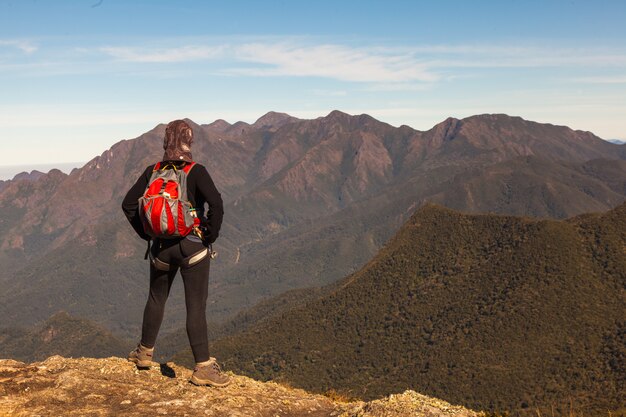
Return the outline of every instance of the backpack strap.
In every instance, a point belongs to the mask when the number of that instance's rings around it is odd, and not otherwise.
[[[185,174],[189,174],[190,170],[195,166],[196,162],[193,162],[193,161],[189,163],[184,166],[183,171]]]
[[[148,240],[147,244],[147,248],[144,256],[144,260],[148,259],[150,251],[150,246],[151,240]]]
[[[156,163],[153,169],[153,171],[157,171],[161,169],[162,168],[164,169],[169,166],[176,170],[178,169],[174,163],[169,163],[162,166],[161,165],[162,161]],[[184,171],[187,175],[189,172],[196,163],[197,162],[191,162],[187,163],[183,168],[183,173]]]

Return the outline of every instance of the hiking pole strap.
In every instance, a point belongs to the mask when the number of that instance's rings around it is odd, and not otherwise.
[[[150,244],[151,240],[148,240],[147,244],[147,248],[144,256],[144,260],[147,260],[150,252]]]

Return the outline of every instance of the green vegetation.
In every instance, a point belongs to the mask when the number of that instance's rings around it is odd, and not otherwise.
[[[30,330],[26,330],[15,328],[8,328],[0,330],[0,358],[9,358],[29,362],[43,360],[52,355],[61,355],[67,357],[94,357],[125,356],[133,347],[132,343],[116,338],[108,331],[91,321],[72,317],[66,312],[61,311],[52,316],[42,324]]]
[[[371,399],[408,388],[476,409],[523,414],[567,414],[571,405],[585,415],[606,414],[608,409],[618,416],[625,392],[625,358],[626,208],[624,204],[602,215],[589,214],[562,221],[491,215],[467,215],[431,205],[419,209],[388,244],[361,271],[325,288],[311,300],[281,310],[239,334],[222,338],[212,345],[213,354],[225,362],[227,368],[258,378],[283,380],[306,389]]]

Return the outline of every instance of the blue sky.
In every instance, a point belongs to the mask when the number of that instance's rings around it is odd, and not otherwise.
[[[302,118],[315,118],[337,109],[353,114],[367,113],[395,126],[406,124],[423,131],[449,116],[460,118],[483,113],[504,113],[594,132],[601,137],[626,139],[626,9],[626,2],[618,1],[240,1],[146,1],[78,0],[66,1],[0,0],[0,164],[36,166],[42,164],[87,161],[122,139],[133,138],[163,122],[187,116],[198,123],[209,123],[219,118],[252,122],[269,110],[282,111]]]

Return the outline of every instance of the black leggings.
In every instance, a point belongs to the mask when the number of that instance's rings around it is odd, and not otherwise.
[[[206,314],[206,302],[208,294],[208,287],[210,260],[208,255],[196,264],[186,267],[180,267],[182,260],[200,251],[205,248],[202,243],[185,238],[170,240],[157,240],[152,249],[152,256],[172,266],[169,271],[158,270],[150,263],[150,292],[144,312],[142,330],[141,344],[151,349],[154,345],[163,319],[165,303],[168,297],[173,280],[179,268],[183,279],[187,314],[186,319],[186,329],[192,351],[196,362],[203,362],[209,360]]]

